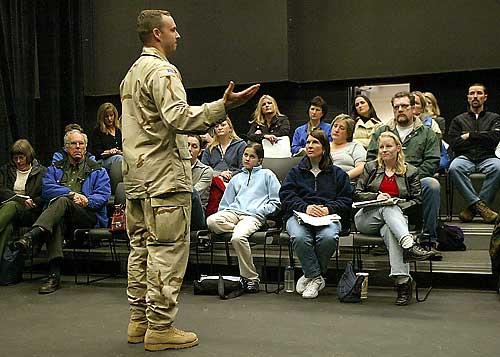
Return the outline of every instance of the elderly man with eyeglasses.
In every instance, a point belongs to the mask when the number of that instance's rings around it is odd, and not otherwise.
[[[66,133],[64,137],[64,143],[67,156],[61,160],[54,163],[48,170],[43,179],[42,188],[42,198],[49,204],[33,225],[32,229],[12,244],[13,248],[25,252],[31,249],[32,244],[39,245],[46,241],[47,246],[49,263],[49,278],[40,286],[39,294],[49,294],[60,288],[60,273],[63,254],[62,250],[64,235],[68,227],[74,228],[107,227],[108,220],[106,211],[106,207],[111,191],[109,177],[105,169],[94,161],[86,157],[87,139],[86,135],[77,130],[73,130]]]

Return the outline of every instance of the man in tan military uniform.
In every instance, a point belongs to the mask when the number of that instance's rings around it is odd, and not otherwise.
[[[259,85],[252,86],[241,92],[233,93],[234,83],[230,82],[222,99],[199,106],[189,106],[186,102],[186,95],[179,70],[166,59],[175,51],[180,36],[170,12],[159,10],[143,10],[137,19],[137,30],[144,47],[140,58],[132,65],[121,84],[123,149],[123,171],[127,197],[126,216],[131,249],[128,264],[128,298],[131,312],[128,330],[128,342],[133,343],[144,342],[146,350],[158,350],[190,347],[199,343],[196,334],[177,329],[172,326],[178,309],[177,298],[184,276],[189,254],[189,233],[192,189],[190,155],[185,134],[194,131],[206,131],[211,126],[225,118],[227,110],[245,103],[257,92]]]

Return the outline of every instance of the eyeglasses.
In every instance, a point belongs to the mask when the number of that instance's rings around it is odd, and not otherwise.
[[[73,147],[81,146],[85,146],[85,142],[81,141],[71,141],[73,142],[69,142],[68,144]]]
[[[397,109],[401,108],[404,110],[406,110],[412,105],[408,104],[401,104],[399,105],[393,105],[393,109],[395,110],[399,110]]]

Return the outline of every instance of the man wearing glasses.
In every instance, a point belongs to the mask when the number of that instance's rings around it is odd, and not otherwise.
[[[31,230],[20,239],[13,243],[13,248],[25,252],[31,249],[32,244],[40,245],[45,241],[47,246],[49,265],[49,278],[40,286],[39,294],[49,294],[60,288],[60,273],[63,254],[62,249],[64,234],[68,229],[99,227],[107,227],[108,220],[106,211],[106,207],[111,191],[109,177],[105,169],[91,159],[86,158],[87,136],[77,130],[71,130],[64,135],[64,143],[67,156],[61,160],[54,163],[48,170],[43,179],[42,188],[42,198],[49,204],[33,225]]]
[[[424,125],[419,118],[413,115],[413,110],[415,103],[414,97],[408,92],[398,92],[392,97],[391,102],[393,107],[394,117],[388,124],[380,126],[373,134],[367,150],[367,161],[376,159],[378,150],[378,139],[381,133],[389,130],[399,136],[403,145],[403,151],[405,155],[405,161],[417,167],[422,187],[422,203],[424,230],[423,228],[424,239],[421,243],[422,247],[427,245],[431,248],[435,248],[437,244],[437,235],[438,219],[440,203],[440,184],[433,176],[436,172],[438,168],[440,160],[440,141],[432,130]]]

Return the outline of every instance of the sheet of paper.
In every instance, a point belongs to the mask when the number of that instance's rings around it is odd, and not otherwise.
[[[269,140],[265,139],[262,140],[262,143],[264,151],[264,158],[290,158],[291,156],[290,138],[286,136],[282,136],[284,137],[279,137],[279,141],[272,145]]]
[[[305,213],[294,211],[294,214],[303,222],[310,225],[315,226],[325,226],[330,224],[333,222],[339,222],[341,218],[339,215],[335,214],[319,217],[314,217]]]

